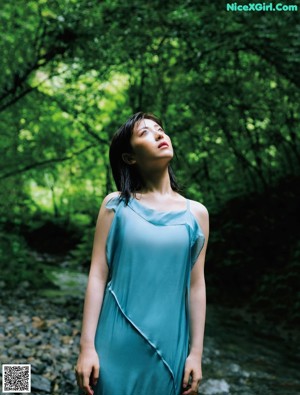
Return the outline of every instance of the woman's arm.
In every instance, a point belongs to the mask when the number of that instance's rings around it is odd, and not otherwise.
[[[105,197],[101,206],[98,217],[95,230],[91,263],[83,310],[83,318],[80,342],[80,353],[76,367],[77,380],[78,386],[89,394],[94,394],[90,386],[90,379],[94,385],[98,378],[100,365],[98,356],[96,352],[94,342],[97,325],[102,305],[105,287],[107,282],[108,272],[108,267],[106,257],[106,242],[107,238],[114,214],[113,211],[105,207],[106,203],[114,196],[118,195],[118,192],[113,192]]]
[[[207,209],[201,203],[195,204],[193,212],[199,223],[203,231],[205,238],[205,242],[197,260],[193,267],[191,274],[189,315],[190,317],[190,333],[191,337],[189,354],[186,363],[183,382],[183,386],[188,385],[189,376],[192,375],[192,381],[191,388],[182,393],[185,394],[192,394],[194,391],[197,392],[199,382],[202,377],[202,373],[201,362],[202,358],[204,334],[206,310],[206,291],[204,273],[204,266],[209,234],[209,215]]]

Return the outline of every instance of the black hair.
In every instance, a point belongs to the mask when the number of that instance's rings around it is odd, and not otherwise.
[[[123,160],[122,155],[124,153],[132,153],[133,151],[130,142],[135,124],[141,120],[146,119],[152,120],[163,128],[162,121],[157,117],[151,113],[137,112],[128,119],[116,132],[113,136],[110,144],[109,157],[111,167],[113,176],[117,189],[121,192],[120,199],[125,199],[126,205],[127,205],[132,193],[136,193],[138,191],[144,186],[142,178],[136,166],[129,165]],[[180,187],[176,180],[175,176],[169,163],[168,170],[170,178],[171,188],[175,191],[180,191]]]

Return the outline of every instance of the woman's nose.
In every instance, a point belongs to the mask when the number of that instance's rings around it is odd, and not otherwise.
[[[160,131],[156,131],[156,138],[159,139],[163,137],[163,133]]]

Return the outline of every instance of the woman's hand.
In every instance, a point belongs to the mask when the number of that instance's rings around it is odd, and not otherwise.
[[[92,348],[84,349],[80,352],[78,359],[75,369],[77,384],[85,393],[89,395],[93,395],[94,392],[91,386],[95,386],[99,377],[99,369],[100,367],[98,355],[94,347],[90,347]]]
[[[186,395],[189,394],[191,395],[198,394],[198,387],[200,382],[202,378],[201,357],[200,355],[194,354],[189,354],[189,355],[186,360],[184,373],[183,384],[183,390],[182,395]],[[190,375],[192,378],[191,386],[188,385]]]

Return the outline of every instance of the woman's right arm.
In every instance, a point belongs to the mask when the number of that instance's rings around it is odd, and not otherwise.
[[[95,384],[98,379],[100,365],[98,355],[96,351],[94,342],[95,338],[96,329],[102,305],[105,287],[107,282],[108,272],[108,267],[106,257],[106,242],[107,238],[114,214],[113,211],[105,207],[106,203],[113,197],[119,195],[119,192],[113,192],[105,197],[101,206],[98,217],[95,230],[91,263],[85,297],[83,312],[83,318],[80,342],[80,352],[76,366],[76,377],[78,386],[88,394],[92,395],[93,393],[91,386]]]

